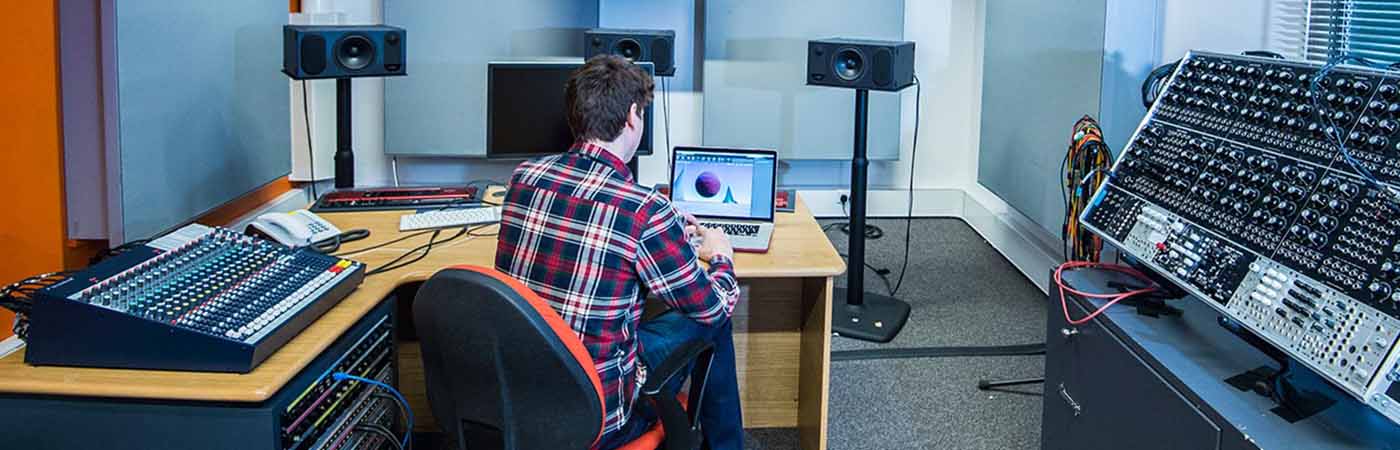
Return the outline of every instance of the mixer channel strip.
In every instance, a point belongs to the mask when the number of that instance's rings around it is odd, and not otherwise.
[[[1340,129],[1331,129],[1315,120],[1310,86],[1321,65],[1264,58],[1192,52],[1184,59],[1116,162],[1112,174],[1081,217],[1086,227],[1201,299],[1391,420],[1400,423],[1400,352],[1395,349],[1400,333],[1400,205],[1388,192],[1400,179],[1400,73],[1345,67],[1336,69],[1320,82],[1324,88],[1318,95],[1325,113]],[[1380,187],[1356,171],[1327,136],[1328,131],[1341,131],[1352,157],[1387,187]]]
[[[303,249],[295,249],[223,229],[194,224],[83,270],[66,281],[38,292],[25,361],[31,364],[231,372],[246,373],[356,288],[363,279],[364,265]]]

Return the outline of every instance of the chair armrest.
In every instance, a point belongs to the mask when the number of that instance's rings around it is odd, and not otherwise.
[[[661,393],[665,386],[682,373],[693,361],[697,361],[702,354],[712,356],[712,345],[701,341],[688,341],[667,357],[659,367],[648,367],[649,376],[641,389],[644,396],[655,396]]]
[[[648,379],[642,388],[642,397],[653,401],[667,437],[663,446],[667,450],[690,450],[700,448],[703,440],[698,419],[711,364],[713,360],[713,346],[697,340],[686,343],[670,355],[666,359],[659,367],[651,367]],[[684,371],[694,361],[690,380],[691,386],[688,397],[689,410],[678,401],[676,392],[668,392],[666,386]]]

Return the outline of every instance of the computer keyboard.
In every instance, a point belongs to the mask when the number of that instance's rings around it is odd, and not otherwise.
[[[400,231],[432,230],[437,229],[454,228],[472,225],[499,222],[501,219],[502,207],[479,207],[477,208],[468,208],[437,210],[405,215],[400,218]]]
[[[753,224],[723,223],[708,223],[702,222],[701,225],[710,228],[714,228],[722,230],[725,234],[736,236],[754,236],[758,235],[760,229],[759,225]]]

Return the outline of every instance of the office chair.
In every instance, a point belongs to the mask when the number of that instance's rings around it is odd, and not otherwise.
[[[442,431],[461,449],[586,449],[598,444],[604,421],[602,388],[591,358],[580,338],[546,302],[522,283],[494,269],[463,265],[445,269],[432,276],[418,292],[412,310],[421,343],[429,403]],[[659,423],[638,439],[620,448],[627,450],[693,450],[704,444],[697,418],[713,354],[709,345],[695,342],[676,351],[659,367],[651,368],[638,402],[646,401],[655,403]],[[691,388],[685,401],[663,388],[693,361]],[[687,413],[683,402],[692,406]]]

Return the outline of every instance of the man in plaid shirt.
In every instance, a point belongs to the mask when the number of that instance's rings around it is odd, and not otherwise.
[[[566,113],[576,144],[565,153],[525,162],[514,171],[506,197],[496,258],[496,268],[520,280],[546,300],[578,334],[591,355],[604,389],[604,434],[597,447],[610,448],[632,441],[657,421],[652,405],[635,403],[650,366],[660,365],[670,353],[688,341],[701,340],[712,342],[716,352],[701,409],[701,424],[711,449],[742,449],[743,435],[730,318],[740,294],[733,267],[733,250],[723,232],[699,226],[694,217],[677,211],[667,197],[637,184],[626,163],[634,157],[644,131],[643,112],[652,99],[653,83],[649,75],[624,58],[599,55],[574,72],[566,87]],[[646,322],[640,320],[646,291],[664,301],[671,310]],[[701,242],[695,249],[689,242],[692,236]]]

